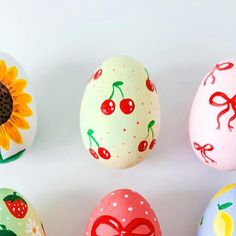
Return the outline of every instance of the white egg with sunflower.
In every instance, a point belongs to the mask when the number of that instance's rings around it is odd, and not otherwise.
[[[0,52],[0,164],[11,162],[18,159],[32,144],[36,133],[37,125],[37,119],[35,103],[31,85],[30,86],[29,78],[25,71],[21,66],[14,58],[7,54]]]

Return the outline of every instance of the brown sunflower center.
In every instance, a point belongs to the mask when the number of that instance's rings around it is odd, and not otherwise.
[[[13,107],[13,100],[11,95],[7,87],[1,82],[0,83],[0,125],[1,125],[7,122],[9,119],[12,113]]]

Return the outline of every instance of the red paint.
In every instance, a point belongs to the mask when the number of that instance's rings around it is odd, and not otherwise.
[[[146,140],[142,140],[139,144],[138,147],[139,152],[143,152],[147,149],[148,143]]]
[[[99,156],[103,158],[104,159],[110,159],[111,156],[109,151],[105,148],[104,147],[100,147],[99,146],[98,151]]]
[[[147,79],[146,82],[146,87],[147,87],[149,91],[153,92],[155,90],[155,86],[150,79]]]
[[[95,80],[96,80],[101,76],[103,72],[102,69],[99,69],[94,73],[93,78]]]
[[[96,159],[99,159],[99,157],[95,150],[94,150],[91,148],[89,148],[89,151],[92,156]]]
[[[211,84],[214,84],[216,79],[216,78],[214,74],[216,70],[221,71],[227,70],[231,69],[234,65],[235,64],[228,62],[224,62],[226,63],[217,64],[211,69],[204,82],[204,86],[206,85],[207,81],[211,76],[212,80]]]
[[[216,92],[210,97],[209,101],[210,105],[218,107],[225,107],[217,116],[217,122],[218,124],[217,129],[220,129],[220,118],[232,108],[234,112],[233,116],[230,117],[228,121],[228,128],[231,132],[234,127],[230,123],[236,119],[236,95],[235,95],[231,98],[228,97],[225,93],[221,92]],[[223,102],[216,102],[215,99],[217,98],[223,100]]]
[[[143,152],[147,149],[148,145],[149,145],[149,149],[151,150],[153,149],[155,145],[157,140],[154,137],[154,133],[153,126],[155,125],[155,121],[153,120],[151,120],[148,125],[147,130],[148,130],[146,138],[140,142],[138,146],[138,150],[139,152]],[[150,146],[148,142],[147,140],[150,139],[149,136],[150,138],[150,134],[151,132],[151,139],[152,137],[151,141]]]
[[[22,219],[25,217],[28,211],[28,207],[26,202],[22,197],[18,196],[16,192],[15,192],[11,195],[6,196],[3,200],[5,203],[7,207],[10,212],[15,218]]]
[[[123,91],[121,87],[124,83],[121,81],[117,81],[112,84],[112,91],[110,97],[103,102],[100,108],[103,114],[104,113],[106,115],[110,115],[114,112],[116,107],[115,103],[112,99],[117,91],[119,91],[120,95],[121,95],[122,99],[120,102],[120,108],[123,113],[127,115],[132,113],[133,112],[135,108],[135,104],[133,100],[130,98],[125,98]]]
[[[99,159],[99,156],[104,159],[110,159],[111,155],[109,151],[105,148],[100,146],[100,145],[97,140],[94,136],[93,133],[94,135],[94,130],[90,129],[87,132],[88,138],[89,136],[90,146],[89,151],[92,156],[96,159]],[[94,142],[95,143],[98,149],[97,149],[98,151],[98,155],[97,153],[93,148],[92,150],[92,146]]]
[[[207,155],[206,152],[211,151],[215,150],[214,149],[213,145],[211,144],[206,144],[202,146],[196,142],[194,142],[194,148],[198,151],[200,151],[201,155],[204,159],[207,164],[209,164],[208,160],[212,162],[213,163],[217,164],[214,160]]]
[[[155,145],[157,141],[156,139],[153,139],[150,144],[149,149],[152,150]]]
[[[142,218],[137,218],[133,220],[124,227],[120,221],[119,221],[114,217],[106,215],[102,216],[100,216],[94,223],[91,232],[91,236],[99,236],[97,233],[97,229],[102,225],[103,225],[110,228],[114,231],[114,235],[113,233],[110,235],[105,235],[108,236],[155,236],[155,229],[153,225],[149,220]],[[143,227],[147,228],[147,232],[143,233]]]
[[[101,111],[106,115],[111,115],[115,110],[115,102],[113,100],[109,99],[108,99],[104,101],[101,106]]]
[[[147,72],[146,86],[149,91],[154,92],[155,88],[155,86],[153,82],[149,79],[149,74],[146,68],[145,67],[146,74]]]
[[[121,109],[123,113],[127,115],[132,113],[133,112],[135,108],[135,104],[132,99],[128,98],[121,100],[120,105],[120,109]]]

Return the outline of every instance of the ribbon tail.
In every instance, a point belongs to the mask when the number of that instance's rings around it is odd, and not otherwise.
[[[231,124],[232,121],[236,119],[236,110],[235,113],[229,120],[228,123],[228,127],[231,132],[233,128],[234,128]]]
[[[205,152],[205,158],[211,161],[212,163],[216,163],[217,164],[214,160],[207,155],[206,154]]]
[[[229,104],[227,104],[227,108],[221,111],[217,116],[217,125],[218,123],[217,129],[220,129],[220,120],[221,116],[222,116],[230,110],[230,108]]]
[[[204,82],[204,85],[205,87],[208,80],[210,76],[211,77],[213,78],[212,84],[214,84],[215,80],[215,76],[213,74],[215,70],[215,67],[213,67],[208,74]]]
[[[208,165],[209,163],[206,156],[205,150],[201,150],[201,154],[204,159],[204,160]]]

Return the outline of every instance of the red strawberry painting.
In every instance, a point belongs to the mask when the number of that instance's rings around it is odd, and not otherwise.
[[[14,193],[11,195],[6,196],[3,200],[5,203],[8,209],[13,216],[20,219],[24,218],[28,211],[28,206],[26,202],[22,197],[18,196],[16,192],[12,192]]]

